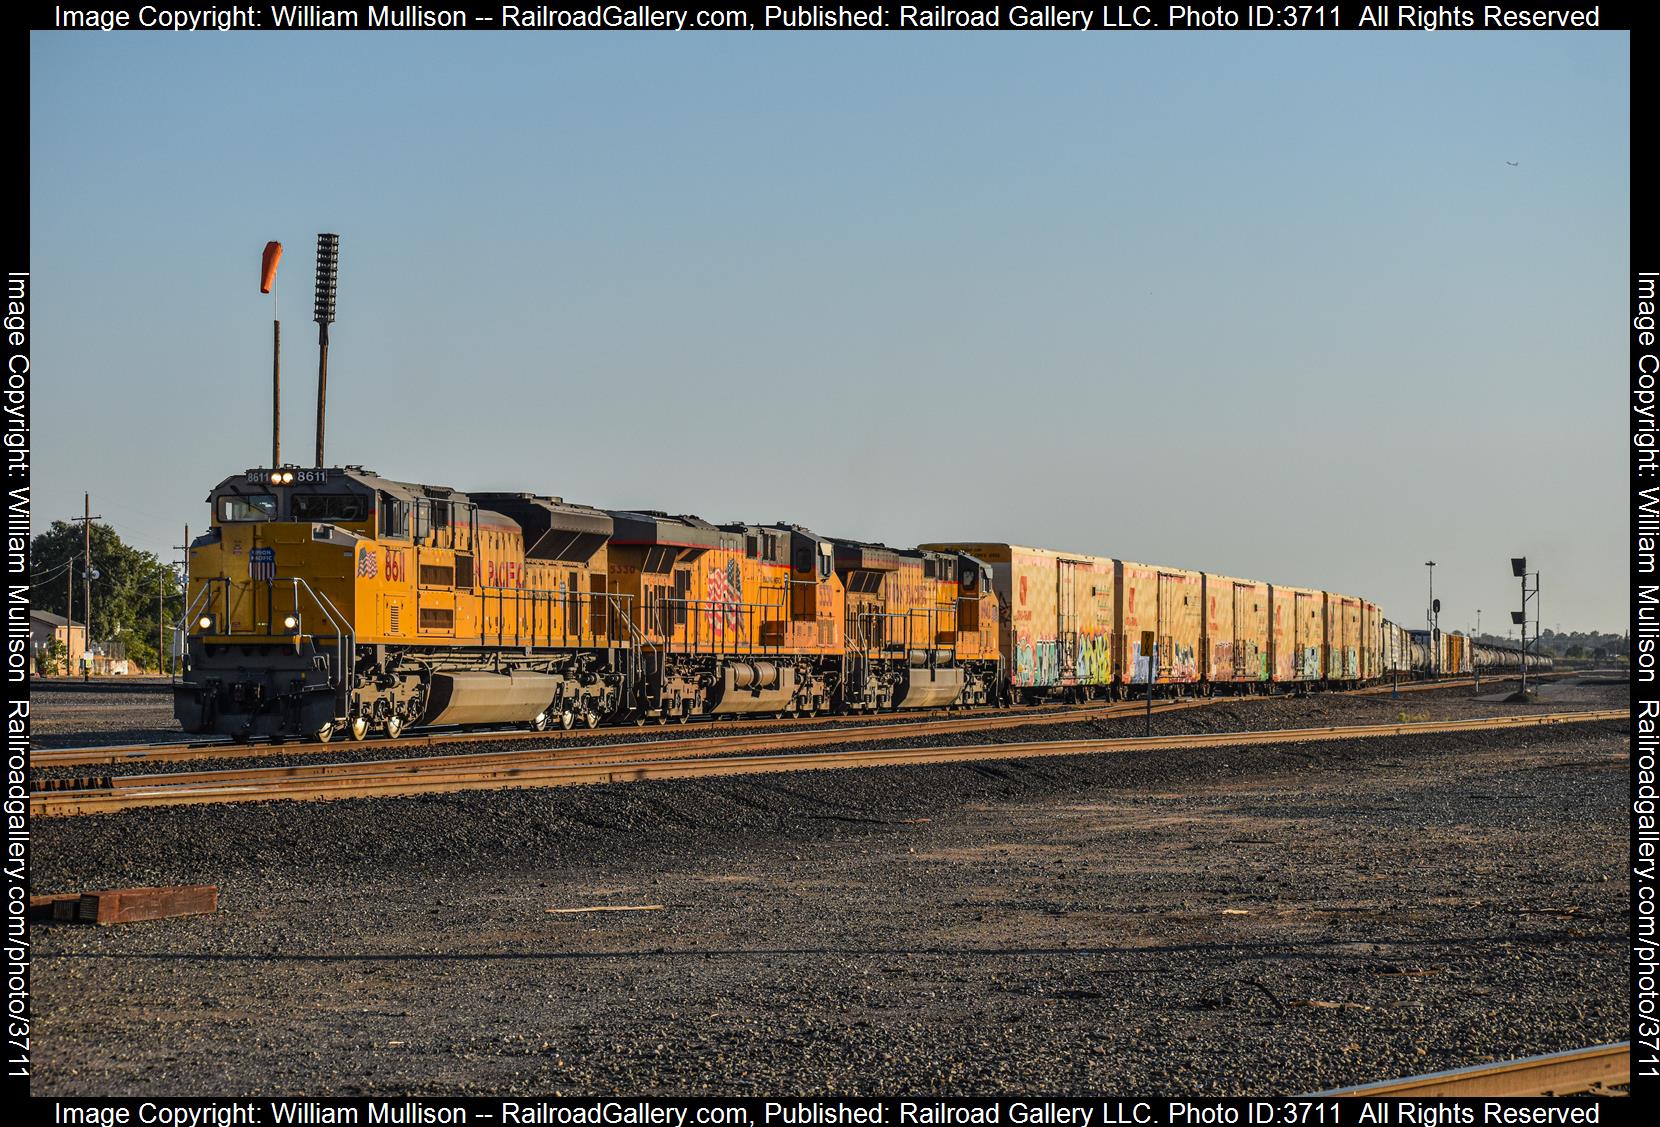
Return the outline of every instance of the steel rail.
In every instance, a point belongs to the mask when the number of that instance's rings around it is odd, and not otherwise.
[[[1185,735],[920,748],[888,747],[855,751],[695,758],[632,759],[629,744],[616,749],[622,754],[589,756],[592,762],[508,760],[502,755],[358,763],[197,773],[186,776],[151,775],[127,777],[118,789],[31,793],[31,814],[45,816],[111,812],[138,807],[223,802],[320,799],[421,794],[481,789],[558,786],[675,778],[1050,757],[1072,755],[1368,739],[1406,735],[1447,734],[1626,719],[1626,710],[1600,710],[1542,716]]]
[[[574,739],[594,735],[594,729],[553,730],[538,732],[502,728],[415,732],[392,740],[321,743],[309,740],[244,743],[219,738],[186,742],[66,747],[34,750],[30,757],[31,767],[84,766],[130,762],[176,762],[220,758],[250,759],[292,754],[312,754],[336,747],[388,748],[427,747],[470,742]],[[897,728],[917,725],[930,716],[973,717],[987,727],[1074,722],[1112,714],[1123,707],[1145,712],[1145,699],[1080,706],[1057,706],[1025,711],[1025,707],[961,710],[926,709],[900,713],[802,716],[788,719],[752,718],[741,721],[718,717],[698,717],[702,725],[743,730],[828,724],[884,725]],[[1163,703],[1191,707],[1197,702],[1218,703],[1276,699],[1269,695],[1231,694],[1206,698],[1173,698]],[[1415,682],[1399,685],[1401,693],[1473,685],[1471,678]],[[1376,695],[1392,692],[1393,685],[1339,691],[1330,695]]]
[[[881,724],[828,730],[763,732],[570,746],[554,746],[433,756],[304,763],[270,767],[251,766],[160,773],[66,777],[44,781],[43,791],[64,793],[88,790],[115,790],[155,785],[159,779],[171,785],[252,780],[394,773],[435,772],[451,765],[475,767],[488,765],[567,764],[600,761],[612,763],[691,757],[730,751],[769,751],[798,747],[870,742],[893,738],[911,738],[1030,726],[1019,717],[1005,717],[994,723],[964,719],[906,724]],[[1044,724],[1145,714],[1144,705],[1122,704],[1049,717],[1035,723]],[[1202,701],[1179,701],[1155,705],[1156,714],[1198,707]]]
[[[678,735],[650,742],[659,744],[719,741],[728,743],[773,738],[771,732],[809,729],[801,734],[822,737],[825,743],[870,736],[841,736],[842,731],[863,733],[901,731],[928,734],[1079,722],[1147,711],[1144,700],[1036,711],[1009,710],[950,712],[932,710],[875,716],[821,717],[741,722],[714,721],[720,736]],[[569,731],[476,730],[430,733],[396,739],[343,743],[238,744],[229,742],[46,749],[31,754],[31,767],[81,766],[138,762],[182,762],[191,760],[260,758],[286,754],[313,754],[332,749],[393,750],[481,742],[570,741],[577,737],[594,737],[597,730],[582,729]],[[1155,701],[1154,712],[1188,708],[1228,700],[1262,700],[1266,697],[1209,698]],[[605,734],[639,729],[615,728],[596,733],[602,738]],[[829,722],[830,728],[810,727]],[[674,731],[697,731],[675,727]]]
[[[1414,681],[1398,684],[1380,684],[1344,691],[1351,695],[1378,695],[1432,690],[1475,686],[1477,682],[1473,675],[1462,674],[1455,678]],[[1496,685],[1509,681],[1518,681],[1520,677],[1519,671],[1484,675],[1483,681]],[[1579,676],[1578,671],[1553,671],[1539,674],[1530,674],[1530,679],[1541,681],[1569,676]]]
[[[1618,1042],[1564,1052],[1510,1060],[1320,1092],[1317,1097],[1368,1097],[1385,1095],[1407,1097],[1539,1097],[1598,1092],[1631,1082],[1630,1042]]]
[[[638,730],[628,725],[613,725],[603,729],[573,728],[532,731],[521,728],[470,728],[414,732],[395,739],[335,740],[325,743],[309,740],[242,742],[225,739],[198,740],[189,742],[67,747],[37,750],[30,759],[37,766],[62,766],[145,761],[164,762],[206,758],[249,758],[320,752],[335,748],[395,749],[483,741],[570,740],[621,731]],[[897,725],[918,722],[932,716],[963,717],[963,710],[921,709],[899,713],[799,716],[790,718],[710,716],[692,718],[695,723],[654,725],[672,730],[747,730],[827,724]],[[1079,710],[1071,705],[1029,713],[1034,718],[1061,715],[1076,718]],[[977,710],[972,714],[987,719],[1016,714],[1012,709]],[[1113,707],[1105,703],[1090,708]]]

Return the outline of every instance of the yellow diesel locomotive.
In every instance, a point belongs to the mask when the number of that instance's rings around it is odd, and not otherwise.
[[[530,493],[472,493],[390,480],[360,467],[312,468],[254,469],[222,481],[210,494],[211,528],[190,546],[186,663],[175,693],[175,714],[186,730],[242,737],[395,736],[411,724],[523,724],[534,728],[718,714],[787,714],[991,703],[1002,683],[997,604],[986,565],[963,551],[906,551],[824,537],[795,525],[723,525],[655,512],[607,511]]]

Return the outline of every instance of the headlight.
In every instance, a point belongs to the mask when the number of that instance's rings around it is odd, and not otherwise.
[[[214,620],[213,616],[204,614],[198,620],[198,627],[205,632],[211,630],[214,624]]]
[[[292,631],[297,629],[299,624],[299,620],[296,615],[290,614],[283,619],[283,624],[286,629]]]

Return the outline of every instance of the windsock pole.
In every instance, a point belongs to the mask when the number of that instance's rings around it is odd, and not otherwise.
[[[280,433],[280,319],[273,318],[273,450],[271,464],[273,468],[281,466]],[[261,293],[270,293],[274,284],[275,277],[283,252],[282,244],[276,240],[267,243],[262,256],[261,281]]]
[[[273,450],[271,464],[273,468],[281,466],[280,415],[280,320],[273,319]]]

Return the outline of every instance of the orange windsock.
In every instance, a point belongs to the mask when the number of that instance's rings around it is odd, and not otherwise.
[[[277,241],[271,241],[266,244],[262,257],[260,293],[270,293],[283,252],[282,244]]]

